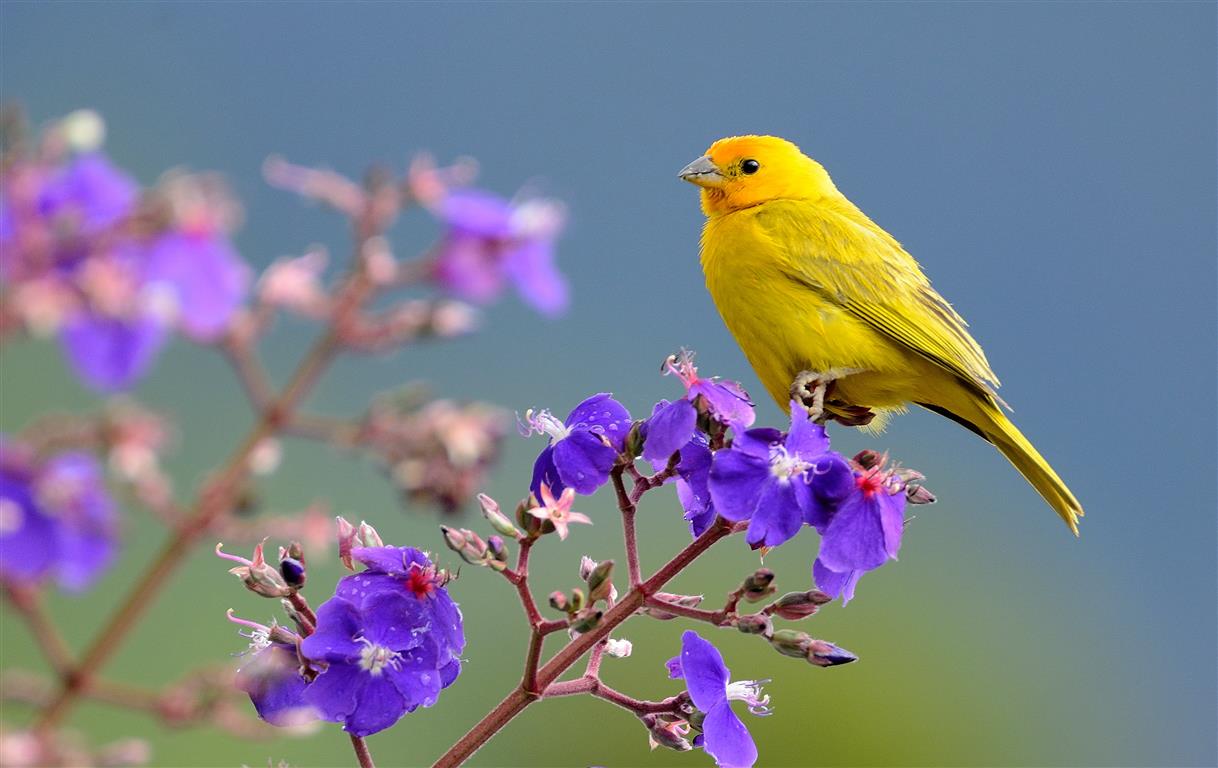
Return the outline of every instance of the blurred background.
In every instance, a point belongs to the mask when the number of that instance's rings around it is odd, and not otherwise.
[[[373,161],[401,168],[416,149],[481,160],[480,184],[508,196],[523,185],[566,200],[572,218],[558,259],[573,288],[571,312],[548,322],[511,297],[488,309],[480,335],[379,359],[346,358],[312,397],[313,409],[354,416],[374,393],[419,378],[448,395],[565,412],[587,394],[611,390],[638,416],[679,387],[656,373],[662,358],[682,345],[697,350],[703,373],[739,379],[758,397],[760,423],[783,423],[717,316],[699,274],[697,192],[674,175],[717,137],[772,132],[794,140],[829,169],[841,190],[910,249],[985,345],[1021,427],[1065,477],[1089,511],[1078,541],[997,453],[954,424],[922,411],[897,419],[882,436],[832,430],[840,451],[876,447],[925,472],[941,502],[917,511],[899,560],[863,580],[855,603],[829,607],[802,627],[859,653],[862,663],[824,671],[779,656],[754,639],[725,631],[714,635],[736,677],[772,678],[773,717],[748,720],[766,765],[1202,766],[1216,764],[1215,469],[1215,7],[1212,3],[771,5],[0,3],[0,91],[38,123],[89,106],[107,118],[109,155],[146,184],[172,165],[223,172],[246,207],[237,247],[257,267],[318,242],[344,254],[344,221],[262,182],[260,166],[269,153],[357,176]],[[517,682],[525,634],[511,591],[489,572],[467,567],[451,589],[465,611],[469,640],[464,676],[431,708],[368,740],[379,765],[427,765]],[[243,591],[210,554],[198,551],[107,670],[112,677],[155,686],[243,648],[223,610],[268,621],[271,605]],[[605,702],[570,699],[532,707],[471,761],[476,765],[709,765],[705,753],[648,752],[644,728]],[[223,457],[250,421],[249,409],[219,355],[177,341],[136,394],[180,419],[182,439],[168,462],[183,494]],[[402,507],[390,485],[365,462],[289,441],[282,470],[259,485],[267,512],[287,512],[324,498],[335,512],[374,523],[388,542],[441,549],[433,511]],[[90,738],[148,737],[158,766],[350,764],[350,744],[335,726],[306,737],[247,743],[204,730],[164,731],[143,717],[88,703],[70,721]],[[21,340],[3,347],[0,429],[14,432],[40,414],[99,405],[68,373],[54,344]],[[127,511],[123,561],[86,597],[54,597],[50,608],[79,648],[166,535],[150,518]],[[597,524],[538,547],[534,569],[537,593],[573,586],[580,554],[621,557],[611,493],[582,502]],[[635,642],[632,658],[606,661],[605,678],[617,688],[651,699],[676,692],[661,664],[676,652],[682,622],[633,622],[621,634]],[[655,567],[688,538],[674,493],[653,494],[640,518],[644,567]],[[672,588],[718,598],[759,562],[735,540],[684,574]],[[512,438],[487,490],[506,504],[522,496],[540,441]],[[768,557],[783,590],[807,588],[816,539],[808,533]],[[280,324],[263,351],[282,380],[314,330],[297,320]],[[0,635],[4,668],[42,664],[21,624],[5,613]],[[435,223],[415,214],[391,232],[400,257],[420,251],[436,236]],[[308,593],[319,603],[339,568],[313,562]],[[3,719],[20,724],[29,711],[11,705]]]

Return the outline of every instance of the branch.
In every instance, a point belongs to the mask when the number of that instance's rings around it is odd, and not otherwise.
[[[714,611],[684,606],[650,596],[646,600],[646,605],[663,611],[663,612],[709,623],[715,626],[724,626],[730,624],[733,618],[730,613],[723,610]]]
[[[12,584],[5,584],[4,589],[5,598],[27,625],[38,649],[42,652],[56,674],[62,677],[69,674],[73,666],[72,653],[56,625],[46,613],[37,590]]]
[[[637,494],[642,494],[639,490],[643,485],[643,480],[636,481],[633,494],[627,494],[623,479],[624,466],[614,467],[611,473],[611,477],[618,501],[619,509],[621,513],[630,587],[635,588],[641,581],[641,569],[637,546],[637,536],[635,526],[635,519],[637,508]]]
[[[362,737],[350,733],[350,739],[358,761],[360,768],[375,768],[373,760],[366,743]]]

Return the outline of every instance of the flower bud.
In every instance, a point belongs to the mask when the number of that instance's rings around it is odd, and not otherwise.
[[[908,503],[918,505],[935,503],[936,497],[931,491],[924,486],[917,484],[907,484],[905,488]]]
[[[352,548],[355,546],[355,542],[357,531],[355,527],[341,516],[336,516],[339,554],[340,560],[347,569],[353,571],[354,567],[351,552]]]
[[[630,656],[632,652],[632,645],[631,641],[624,639],[607,639],[605,642],[605,653],[610,656],[616,658],[626,658]]]
[[[530,494],[517,505],[515,512],[515,517],[518,528],[523,531],[525,536],[531,539],[537,538],[542,532],[543,524],[542,520],[529,512],[538,506],[535,498]]]
[[[563,612],[567,612],[569,605],[566,595],[562,592],[556,590],[549,595],[549,603],[550,607],[557,611]]]
[[[489,560],[488,564],[492,569],[501,572],[507,568],[508,551],[504,540],[499,536],[495,535],[487,538],[487,552],[489,556]]]
[[[812,640],[807,655],[807,660],[816,666],[827,667],[851,663],[859,658],[851,652],[826,641],[818,640]]]
[[[222,544],[218,543],[215,550],[216,555],[224,559],[240,563],[237,567],[232,568],[228,571],[238,577],[250,591],[265,597],[277,598],[288,597],[294,593],[295,589],[289,585],[280,571],[267,563],[264,556],[264,540],[255,547],[252,560],[248,560],[222,552]]]
[[[883,454],[874,450],[866,449],[853,456],[853,462],[865,471],[874,467],[882,466],[885,462],[885,458]]]
[[[486,494],[478,494],[477,498],[485,518],[498,533],[513,538],[520,538],[520,532],[501,511],[498,503]]]
[[[692,747],[688,740],[684,738],[684,733],[688,733],[688,726],[682,726],[680,721],[653,714],[648,714],[640,718],[650,734],[650,742],[653,749],[657,746],[661,746],[678,751],[690,751]]]
[[[468,529],[457,529],[441,526],[442,533],[447,546],[461,557],[465,562],[475,565],[488,565],[488,545],[474,532]]]
[[[762,614],[751,614],[740,616],[736,621],[736,626],[739,631],[746,634],[756,634],[764,636],[768,638],[773,632],[772,622],[769,616]]]
[[[641,455],[644,444],[641,428],[644,423],[643,421],[636,421],[632,425],[625,439],[625,456],[632,458],[636,458]]]
[[[374,528],[365,522],[361,521],[357,534],[356,540],[361,547],[375,548],[384,546],[382,539]]]
[[[294,589],[299,589],[304,586],[307,576],[304,563],[300,560],[290,557],[285,557],[280,560],[279,567],[280,574],[288,585]]]
[[[759,602],[775,592],[777,588],[771,585],[776,575],[770,569],[760,568],[748,577],[741,586],[742,596],[747,602]]]
[[[587,585],[589,590],[588,597],[589,603],[594,603],[599,600],[609,600],[613,588],[611,577],[614,566],[614,560],[607,560],[596,565],[587,578]]]
[[[580,589],[576,588],[572,590],[568,611],[573,613],[578,612],[585,606],[585,597],[584,592]]]
[[[599,565],[596,561],[585,555],[581,557],[579,569],[579,578],[586,582],[594,569]]]
[[[653,596],[661,601],[685,607],[697,607],[704,599],[702,595],[681,595],[659,592]],[[650,605],[643,608],[641,612],[653,618],[660,620],[669,620],[677,617],[676,615]]]
[[[772,645],[779,653],[796,658],[807,658],[814,639],[806,633],[789,629],[782,629],[774,632],[770,639]]]
[[[821,606],[829,601],[829,596],[825,593],[818,590],[811,590],[806,592],[793,592],[785,594],[767,608],[770,613],[787,620],[799,620],[815,614]]]
[[[589,609],[576,615],[569,624],[570,631],[575,634],[583,634],[595,628],[600,622],[603,616],[603,612],[599,610],[593,610]]]

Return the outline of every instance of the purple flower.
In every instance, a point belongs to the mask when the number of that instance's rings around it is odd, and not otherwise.
[[[474,190],[457,190],[449,193],[438,205],[436,213],[446,226],[446,232],[434,265],[434,276],[438,283],[454,296],[480,303],[488,303],[501,293],[506,282],[511,282],[524,300],[544,315],[558,315],[566,309],[568,301],[567,283],[554,266],[554,242],[563,226],[562,207],[551,201],[535,200],[514,204],[490,193]]]
[[[662,464],[693,437],[699,412],[703,412],[724,426],[742,429],[751,426],[755,418],[752,404],[743,388],[737,382],[699,378],[690,352],[684,350],[678,355],[671,356],[666,363],[666,371],[677,376],[686,387],[686,396],[671,403],[660,402],[647,423],[647,437],[643,450],[643,457],[654,464]]]
[[[49,219],[71,219],[83,234],[94,234],[112,225],[128,215],[134,207],[138,196],[138,186],[129,176],[115,167],[103,153],[94,151],[77,155],[70,163],[51,177],[41,191],[38,202],[39,212]]]
[[[53,573],[63,588],[76,592],[87,589],[113,561],[116,550],[116,509],[105,487],[100,466],[91,455],[74,452],[62,453],[41,464],[34,464],[9,442],[0,442],[0,575],[4,580],[22,583],[37,583]]]
[[[82,310],[71,317],[60,331],[60,344],[71,367],[84,384],[95,391],[107,393],[127,390],[146,374],[167,338],[167,331],[162,319],[151,313],[145,312],[132,317],[113,316],[90,310]]]
[[[750,713],[761,716],[770,714],[769,697],[762,695],[761,681],[730,681],[730,673],[717,649],[694,631],[687,631],[683,633],[681,655],[672,659],[666,664],[670,678],[684,678],[693,704],[704,715],[700,727],[703,735],[694,742],[714,758],[720,768],[747,768],[756,762],[757,750],[754,741],[741,720],[732,710],[730,704],[733,699],[747,702]]]
[[[445,578],[423,552],[412,547],[356,547],[351,550],[352,558],[366,566],[366,571],[341,578],[335,595],[360,607],[382,594],[404,594],[418,604],[428,624],[427,632],[433,637],[437,649],[436,664],[441,682],[440,687],[447,687],[460,674],[460,655],[464,648],[463,618],[459,608],[444,588]]]
[[[439,668],[440,650],[429,613],[421,601],[404,591],[378,591],[357,604],[337,596],[323,603],[317,611],[318,620],[315,632],[301,642],[302,652],[309,660],[326,663],[326,669],[305,690],[304,699],[317,709],[323,719],[344,723],[344,730],[358,736],[366,736],[388,728],[405,714],[421,706],[430,706],[437,700],[443,681]]]
[[[248,660],[239,668],[235,677],[235,686],[248,694],[260,718],[275,726],[293,726],[318,719],[318,713],[303,697],[309,682],[302,676],[295,645],[296,636],[279,626],[267,627],[233,617],[230,610],[229,620],[250,628],[241,635],[249,638]]]
[[[818,528],[826,523],[838,503],[854,487],[849,466],[841,456],[831,451],[823,426],[811,422],[798,404],[793,404],[791,429],[786,435],[769,428],[751,429],[736,436],[730,450],[716,451],[709,475],[709,490],[716,512],[731,521],[749,520],[747,540],[752,547],[776,546],[792,538],[804,522]]]
[[[573,487],[577,493],[588,495],[605,483],[624,446],[625,438],[631,427],[631,417],[625,408],[605,392],[586,399],[571,412],[565,422],[561,422],[547,410],[526,412],[523,428],[525,436],[535,433],[548,435],[551,441],[535,461],[531,491],[536,498],[541,499],[541,484],[547,485],[554,496],[559,497],[567,487]]]
[[[148,251],[143,280],[155,289],[163,287],[173,299],[179,326],[190,336],[205,340],[214,339],[224,332],[244,300],[250,281],[250,271],[223,234],[168,232],[154,241]]]
[[[857,581],[864,572],[878,568],[890,559],[895,559],[900,548],[904,525],[904,509],[906,501],[903,484],[897,474],[878,466],[853,473],[854,486],[828,518],[816,524],[822,535],[820,551],[813,569],[813,579],[821,589],[835,597],[841,595],[845,603],[852,599]]]

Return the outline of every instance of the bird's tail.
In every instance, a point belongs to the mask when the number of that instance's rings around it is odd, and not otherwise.
[[[971,428],[996,446],[999,450],[1023,475],[1067,524],[1075,535],[1079,534],[1078,523],[1084,512],[1079,502],[1054,470],[995,403],[981,401],[975,397],[970,397],[969,407],[963,409],[966,413],[962,414],[954,408],[949,416]]]

